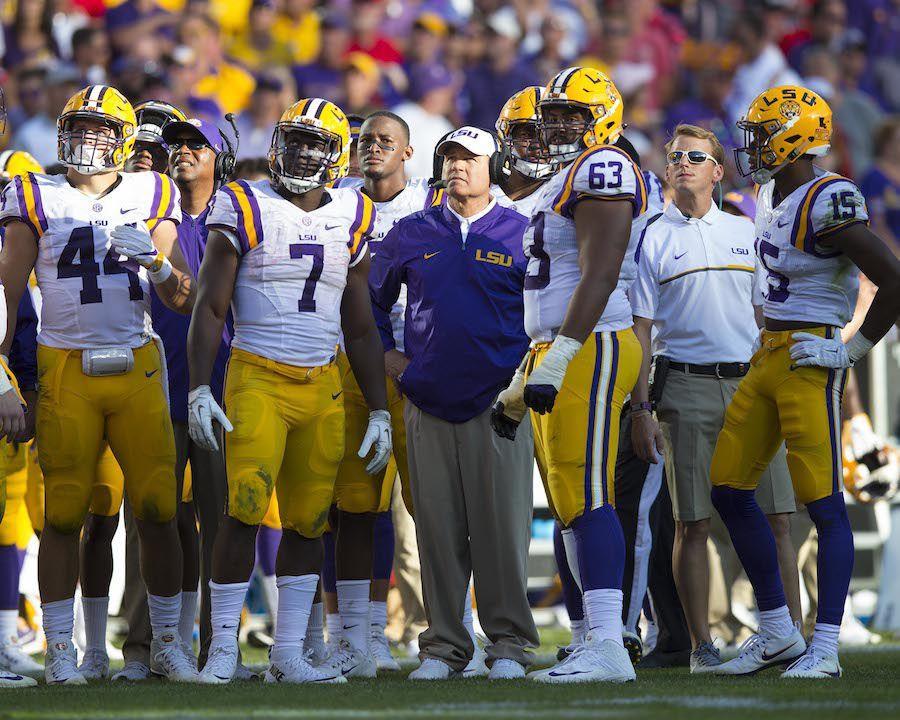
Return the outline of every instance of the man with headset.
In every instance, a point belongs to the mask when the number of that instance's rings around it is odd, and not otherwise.
[[[204,664],[211,636],[210,625],[209,579],[213,547],[219,520],[224,510],[226,484],[224,458],[221,452],[209,452],[192,442],[188,433],[187,410],[188,376],[186,341],[191,316],[178,314],[166,308],[154,293],[151,298],[151,311],[154,330],[162,339],[165,350],[170,409],[176,441],[176,477],[183,488],[186,465],[190,461],[194,507],[200,526],[199,556],[196,540],[191,541],[189,532],[180,532],[185,558],[183,601],[179,632],[188,657],[193,657],[192,635],[197,608],[197,577],[201,576],[200,621],[200,667]],[[207,231],[205,221],[214,191],[232,175],[235,160],[232,146],[223,133],[209,122],[191,119],[170,121],[162,127],[161,140],[168,152],[168,171],[180,192],[182,221],[177,230],[179,246],[194,277],[198,273],[206,242]],[[211,386],[216,397],[221,403],[225,368],[230,340],[230,330],[226,325],[213,372]],[[147,677],[147,671],[140,661],[126,653],[126,665],[114,678],[134,681]],[[194,522],[193,517],[179,517],[179,529]]]
[[[370,284],[374,310],[386,352],[395,347],[389,314],[404,284],[408,287],[403,358],[390,373],[407,399],[404,413],[411,492],[414,506],[428,628],[420,637],[421,666],[410,675],[411,680],[444,680],[464,670],[475,650],[462,620],[470,574],[474,574],[481,623],[491,643],[486,648],[491,679],[523,678],[538,638],[526,596],[526,564],[530,530],[533,443],[528,423],[522,423],[513,442],[496,437],[490,427],[491,405],[500,390],[507,386],[528,347],[522,298],[526,264],[521,242],[528,220],[514,210],[500,206],[490,193],[491,180],[498,181],[504,156],[490,132],[465,126],[450,134],[436,149],[443,158],[442,179],[447,189],[448,203],[400,219],[386,235],[371,265]]]

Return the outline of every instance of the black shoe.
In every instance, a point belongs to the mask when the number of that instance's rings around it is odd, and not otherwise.
[[[637,666],[641,661],[643,653],[643,646],[640,637],[636,634],[627,631],[623,631],[623,645],[628,652],[633,666]]]
[[[643,658],[637,666],[641,669],[647,669],[677,667],[689,667],[691,651],[689,648],[681,651],[667,652],[654,650]]]
[[[270,649],[274,644],[274,639],[268,627],[266,630],[252,630],[247,633],[247,643],[252,647],[260,649]]]
[[[571,648],[573,646],[558,646],[558,650],[556,656],[558,662],[561,662],[571,655],[573,651]]]

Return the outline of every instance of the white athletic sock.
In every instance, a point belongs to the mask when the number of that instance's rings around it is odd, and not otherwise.
[[[571,645],[577,645],[583,643],[587,630],[587,622],[583,619],[579,620],[571,621],[571,632],[572,636]]]
[[[342,625],[340,613],[328,613],[326,616],[326,624],[328,640],[329,643],[335,644],[339,642],[342,636]]]
[[[198,596],[197,592],[182,591],[181,596],[181,603],[179,625],[179,632],[182,642],[192,646],[193,644],[193,632],[197,614]]]
[[[304,644],[304,647],[310,648],[324,643],[323,623],[324,607],[322,602],[314,602],[312,605],[308,622]]]
[[[86,651],[91,649],[105,651],[106,645],[106,634],[108,613],[109,597],[90,598],[82,596],[82,606],[84,615],[86,642]]]
[[[387,603],[382,601],[370,601],[370,626],[377,627],[383,632],[387,622]]]
[[[181,608],[181,591],[172,596],[158,596],[148,592],[148,604],[152,634],[153,639],[166,643],[172,642],[177,639]]]
[[[274,642],[270,656],[273,662],[300,655],[319,578],[315,573],[301,576],[279,576],[277,580],[278,592],[278,608]]]
[[[74,597],[62,600],[41,604],[44,631],[49,647],[58,643],[72,643],[74,620]]]
[[[0,645],[8,644],[13,641],[17,636],[17,625],[18,611],[14,609],[9,610],[0,610]]]
[[[369,608],[370,580],[336,580],[339,611],[342,623],[342,637],[354,648],[368,654],[369,650]]]
[[[580,591],[583,591],[577,552],[577,543],[574,532],[571,528],[566,528],[561,530],[561,535],[563,540],[566,557],[570,571]]]
[[[237,583],[224,583],[220,584],[210,581],[211,601],[211,621],[212,629],[211,648],[222,646],[236,645],[241,613],[249,583],[245,582]]]
[[[585,620],[595,640],[610,639],[622,645],[622,616],[623,594],[621,590],[605,588],[585,591],[583,595],[585,614]]]
[[[477,652],[478,647],[477,640],[474,628],[473,613],[473,601],[471,587],[467,593],[462,621],[472,641],[474,647]]]
[[[816,623],[815,626],[811,644],[821,655],[830,656],[836,656],[838,653],[840,626],[831,624],[821,623]]]
[[[785,605],[773,610],[759,611],[760,621],[759,634],[766,637],[775,638],[779,638],[788,636],[793,632],[794,628],[789,612],[788,607]]]
[[[263,592],[264,600],[268,611],[273,622],[275,623],[278,609],[278,600],[277,577],[274,575],[262,575],[261,583]]]

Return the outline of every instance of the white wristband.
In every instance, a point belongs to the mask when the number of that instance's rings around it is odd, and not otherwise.
[[[11,381],[5,368],[8,367],[8,358],[2,355],[4,366],[0,368],[0,396],[14,389]]]
[[[869,340],[858,331],[846,344],[846,348],[849,360],[854,364],[869,352],[875,344]]]
[[[148,278],[155,284],[160,284],[166,281],[171,275],[173,271],[173,267],[168,258],[164,258],[162,265],[158,271],[148,271]]]
[[[550,352],[554,352],[554,354],[558,354],[565,358],[566,363],[570,362],[581,349],[583,344],[571,338],[561,335],[557,335],[552,344]]]

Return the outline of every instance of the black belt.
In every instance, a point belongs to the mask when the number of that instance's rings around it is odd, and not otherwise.
[[[720,378],[739,378],[745,376],[750,368],[750,364],[736,362],[708,364],[702,365],[670,361],[669,368],[691,374],[710,376]]]

